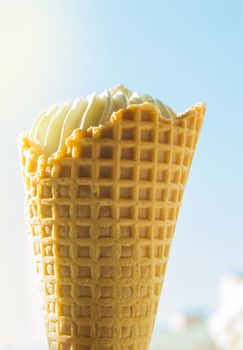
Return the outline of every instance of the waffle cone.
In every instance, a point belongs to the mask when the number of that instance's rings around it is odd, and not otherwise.
[[[43,298],[45,325],[50,350],[147,350],[152,333],[172,239],[185,186],[205,111],[204,105],[200,103],[174,120],[164,119],[152,104],[143,104],[130,106],[113,114],[111,120],[103,126],[89,129],[86,133],[77,128],[67,141],[65,150],[48,157],[26,137],[22,137],[21,150],[21,158],[25,184],[26,198],[26,220],[36,262],[36,268],[40,280],[39,285]]]

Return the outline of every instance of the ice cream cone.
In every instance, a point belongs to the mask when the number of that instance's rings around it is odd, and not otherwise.
[[[36,260],[36,266],[40,279],[40,287],[43,297],[45,324],[50,350],[147,350],[150,342],[166,268],[168,257],[186,181],[197,142],[206,106],[200,104],[173,120],[162,117],[153,104],[145,103],[140,105],[132,105],[113,114],[111,120],[104,125],[96,128],[91,128],[86,132],[76,129],[67,141],[65,150],[48,157],[26,137],[22,137],[21,156],[26,192],[26,218]]]

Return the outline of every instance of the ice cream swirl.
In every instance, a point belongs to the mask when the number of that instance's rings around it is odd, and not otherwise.
[[[91,126],[98,126],[107,122],[113,113],[132,104],[140,104],[145,102],[154,103],[164,118],[176,118],[175,112],[168,106],[162,103],[159,99],[155,99],[148,95],[141,95],[136,92],[132,92],[122,85],[120,85],[112,89],[105,90],[99,94],[92,93],[85,98],[77,98],[73,103],[69,102],[56,106],[53,106],[41,113],[37,118],[30,131],[30,137],[35,143],[39,144],[46,153],[51,154],[59,150],[61,150],[68,136],[70,136],[73,130],[77,128],[86,130]]]

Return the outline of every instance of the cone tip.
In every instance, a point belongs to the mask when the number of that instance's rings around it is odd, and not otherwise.
[[[195,107],[197,111],[199,116],[204,117],[204,116],[206,112],[206,103],[202,102],[200,103],[198,103]]]

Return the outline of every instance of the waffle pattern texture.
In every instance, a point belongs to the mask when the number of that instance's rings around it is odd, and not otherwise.
[[[153,104],[146,103],[139,105],[133,105],[114,113],[110,121],[103,126],[89,129],[86,133],[77,128],[66,142],[66,150],[49,157],[26,137],[21,138],[21,159],[25,185],[26,199],[26,219],[35,257],[40,289],[43,296],[43,303],[46,331],[50,350],[148,350],[152,333],[172,239],[185,186],[203,119],[205,108],[203,104],[198,104],[189,111],[173,120],[163,118]]]

